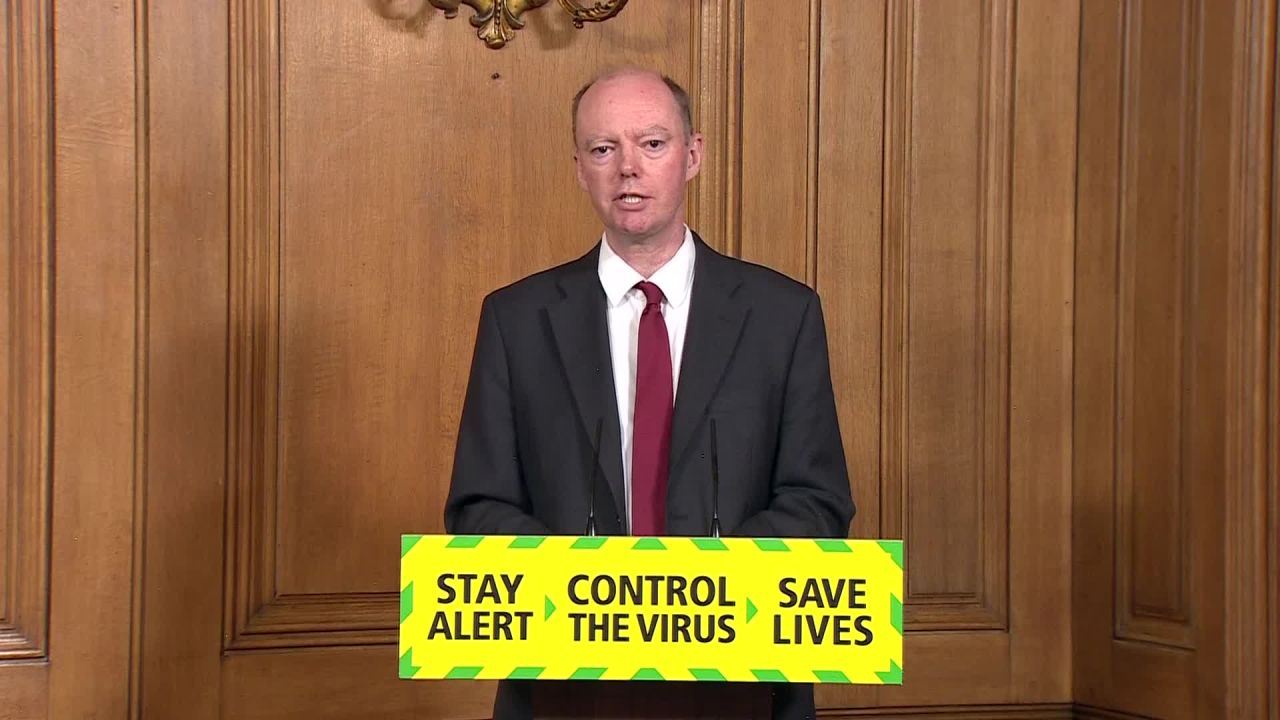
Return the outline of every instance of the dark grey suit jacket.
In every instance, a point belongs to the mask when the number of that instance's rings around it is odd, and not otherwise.
[[[824,322],[818,296],[809,288],[767,268],[719,255],[696,237],[695,275],[675,403],[669,467],[666,526],[668,535],[697,536],[708,534],[713,507],[708,420],[716,420],[720,484],[718,507],[723,534],[760,537],[845,537],[854,511],[832,389]],[[598,246],[579,259],[529,277],[490,294],[484,301],[459,434],[445,522],[448,532],[472,534],[583,534],[593,493],[598,533],[626,534],[622,456],[603,290],[598,279]],[[775,717],[812,716],[812,693],[808,686],[778,687],[774,699]],[[528,717],[528,686],[503,684],[494,717]],[[592,473],[593,436],[599,423],[603,426],[598,473]]]

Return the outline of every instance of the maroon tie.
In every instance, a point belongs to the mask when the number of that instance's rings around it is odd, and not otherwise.
[[[663,293],[654,283],[643,281],[635,286],[645,294],[646,304],[639,323],[632,453],[632,535],[662,535],[665,529],[665,509],[673,404],[673,377],[669,339],[661,308]]]

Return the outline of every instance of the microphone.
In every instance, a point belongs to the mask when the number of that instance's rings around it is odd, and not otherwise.
[[[709,419],[710,427],[711,467],[713,496],[712,501],[712,514],[710,532],[710,537],[719,538],[721,534],[718,506],[719,485],[718,458],[716,435],[716,427],[715,418]]]
[[[589,476],[589,507],[585,535],[594,538],[597,534],[595,516],[596,489],[599,466],[599,457],[601,446],[601,439],[603,424],[603,417],[598,419],[594,435],[593,456]]]

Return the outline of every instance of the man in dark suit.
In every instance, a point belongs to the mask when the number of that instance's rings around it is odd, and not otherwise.
[[[576,175],[605,227],[602,241],[583,257],[502,288],[484,299],[444,520],[448,532],[476,534],[585,534],[590,515],[599,534],[707,536],[715,507],[724,534],[763,537],[846,537],[853,509],[830,377],[824,319],[814,291],[771,270],[717,254],[684,224],[686,185],[701,169],[703,137],[692,129],[688,95],[673,81],[650,72],[628,69],[598,77],[573,101]],[[772,699],[773,717],[813,717],[813,700],[810,686],[777,686]],[[532,717],[536,698],[530,685],[505,683],[499,690],[494,717]],[[711,443],[718,444],[719,494],[712,497]]]

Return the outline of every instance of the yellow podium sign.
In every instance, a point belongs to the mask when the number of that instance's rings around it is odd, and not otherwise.
[[[403,535],[401,560],[400,677],[414,679],[542,679],[790,682],[900,684],[902,677],[902,541],[725,538]]]

